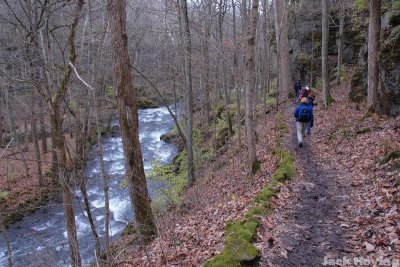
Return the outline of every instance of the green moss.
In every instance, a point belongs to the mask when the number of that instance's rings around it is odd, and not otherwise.
[[[276,196],[278,192],[277,190],[272,188],[268,186],[263,188],[256,194],[255,201],[257,203],[262,204],[265,206],[264,204],[266,203],[268,204],[270,198]]]
[[[255,159],[252,164],[252,174],[255,174],[260,168],[260,161],[257,159]]]
[[[110,86],[106,86],[106,88],[105,92],[107,97],[112,97],[114,93],[113,87],[109,85]]]
[[[137,233],[135,226],[134,227],[133,223],[129,223],[124,229],[122,233],[121,234],[122,238],[124,236],[133,235]]]
[[[256,230],[259,224],[258,221],[252,218],[250,218],[245,220],[236,222],[237,223],[233,223],[229,221],[227,222],[226,231],[226,236],[234,236],[242,238],[247,241],[252,242],[256,234]]]
[[[360,10],[367,9],[369,4],[369,1],[367,0],[355,0],[355,6],[358,11]]]
[[[281,137],[288,132],[288,130],[285,119],[285,116],[283,112],[280,112],[278,115],[278,126],[280,134]]]
[[[362,134],[366,133],[371,132],[371,128],[367,127],[363,127],[365,128],[361,128],[356,131],[357,134]]]
[[[249,262],[256,259],[258,256],[258,250],[249,242],[239,237],[231,236],[226,239],[225,247],[221,254],[218,255],[211,259],[204,267],[214,267],[219,266],[221,267],[242,266],[241,263],[244,262]]]
[[[328,95],[327,100],[326,98],[326,102],[327,106],[328,106],[332,105],[335,101],[331,95]]]
[[[220,118],[222,118],[222,114],[224,110],[224,106],[222,105],[218,105],[216,108],[216,118],[222,119]]]
[[[6,191],[0,191],[0,202],[2,202],[9,196],[10,192]]]
[[[225,245],[225,252],[226,252],[236,260],[240,262],[245,261],[250,261],[254,259],[258,256],[258,252],[256,248],[249,242],[242,238],[233,236],[228,236]]]
[[[261,206],[254,206],[250,208],[245,215],[245,218],[252,218],[256,215],[262,216],[266,216],[270,214],[271,210],[267,207]]]
[[[287,151],[282,149],[274,150],[274,154],[279,157],[279,161],[278,166],[271,178],[271,183],[273,184],[282,182],[293,177],[296,173],[295,161],[293,155],[292,155]]]
[[[373,115],[374,111],[374,109],[373,108],[369,108],[365,114],[364,113],[363,119],[369,118]]]
[[[215,149],[217,150],[225,145],[227,137],[228,137],[229,133],[229,129],[228,124],[225,120],[218,118],[217,118],[215,124],[216,122],[215,129],[216,127],[215,140]]]
[[[239,267],[241,266],[240,262],[239,262],[233,258],[230,254],[224,251],[222,253],[212,258],[209,262],[204,265],[206,267]]]
[[[151,99],[146,98],[144,97],[140,97],[138,101],[138,107],[143,108],[157,108],[159,106],[157,102]]]
[[[24,216],[22,212],[16,211],[18,212],[13,212],[13,213],[4,217],[4,225],[7,227],[12,224],[21,220],[23,217]]]
[[[396,151],[391,151],[387,153],[386,154],[383,158],[383,159],[380,160],[380,164],[385,164],[389,162],[390,160],[400,158],[400,150],[394,150]]]
[[[400,186],[400,178],[397,178],[396,182],[395,180],[395,185],[398,186]]]

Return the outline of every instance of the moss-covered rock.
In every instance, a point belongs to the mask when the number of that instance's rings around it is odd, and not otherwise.
[[[259,224],[258,221],[253,218],[249,218],[242,221],[239,221],[235,223],[229,222],[227,222],[226,231],[226,236],[234,236],[242,238],[247,241],[252,242],[256,234],[256,230]]]
[[[157,101],[143,97],[140,97],[137,104],[139,108],[144,108],[142,109],[151,108],[155,108],[159,107],[159,105]]]
[[[245,215],[245,218],[254,218],[254,216],[265,216],[269,215],[271,211],[269,207],[261,206],[254,206],[250,208]]]
[[[261,204],[265,207],[268,207],[269,205],[269,201],[271,197],[275,197],[276,196],[278,192],[277,190],[273,188],[268,186],[261,189],[257,194],[255,198],[255,202]]]
[[[258,252],[254,245],[244,239],[243,238],[231,236],[227,238],[225,246],[225,252],[229,254],[232,257],[239,262],[245,261],[249,261],[253,260],[258,256]]]
[[[293,177],[296,173],[295,161],[293,155],[291,155],[288,151],[281,149],[279,149],[274,152],[275,155],[279,157],[279,161],[278,166],[271,178],[271,183],[274,184],[282,182]]]
[[[353,74],[353,76],[351,80],[351,89],[349,93],[349,99],[354,102],[358,103],[365,99],[367,95],[367,89],[366,89],[363,75],[360,69],[356,68]]]
[[[234,236],[231,236],[226,239],[225,247],[221,254],[218,255],[211,259],[204,267],[219,267],[242,266],[241,263],[250,262],[254,260],[258,257],[258,250],[249,242],[242,238]]]

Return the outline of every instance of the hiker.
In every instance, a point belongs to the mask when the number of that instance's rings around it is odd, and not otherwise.
[[[303,97],[300,101],[301,102],[296,108],[294,112],[294,116],[296,119],[296,126],[297,132],[298,146],[301,147],[303,146],[303,138],[304,132],[307,134],[311,134],[311,127],[313,127],[313,99],[312,97],[308,98],[307,97]]]
[[[305,86],[305,87],[302,91],[301,89],[300,96],[299,94],[298,100],[300,100],[304,97],[306,97],[310,94],[312,94],[312,91],[311,91],[309,86]]]
[[[294,86],[295,93],[296,99],[299,99],[299,93],[301,92],[302,88],[302,86],[300,80],[297,80]]]

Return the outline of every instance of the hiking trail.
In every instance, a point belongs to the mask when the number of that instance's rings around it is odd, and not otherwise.
[[[272,218],[276,223],[271,237],[262,246],[262,255],[259,266],[280,266],[284,267],[297,266],[323,266],[324,259],[341,259],[346,246],[346,225],[341,222],[340,217],[347,199],[345,185],[340,182],[341,173],[336,170],[325,169],[322,161],[313,150],[313,135],[318,134],[318,129],[314,128],[311,136],[306,136],[302,148],[298,148],[295,130],[295,121],[293,117],[293,108],[287,110],[285,115],[289,131],[283,145],[294,154],[299,175],[285,189],[291,195],[284,207],[278,207]]]

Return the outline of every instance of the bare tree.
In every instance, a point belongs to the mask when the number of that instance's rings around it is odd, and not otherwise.
[[[369,23],[368,44],[368,83],[368,90],[367,105],[369,110],[373,112],[378,112],[379,110],[378,90],[379,86],[379,61],[378,63],[380,44],[379,45],[380,39],[381,15],[381,0],[371,0],[369,4],[370,19]]]
[[[188,178],[188,186],[190,186],[194,183],[195,179],[194,173],[193,142],[193,103],[192,80],[192,74],[191,70],[192,66],[191,38],[190,34],[189,21],[187,7],[187,0],[180,0],[180,10],[182,29],[182,41],[184,48],[184,69],[185,77],[186,107],[186,142],[187,156]]]
[[[322,61],[322,72],[323,94],[323,98],[325,106],[327,106],[331,104],[333,100],[330,93],[329,82],[328,48],[329,32],[329,22],[328,5],[327,0],[323,0],[321,1],[322,7],[322,43],[321,47]]]
[[[116,93],[120,126],[125,157],[125,170],[132,206],[134,209],[136,221],[136,225],[141,241],[146,243],[154,239],[157,234],[156,224],[152,213],[145,175],[144,171],[142,155],[139,141],[138,126],[138,115],[132,77],[130,70],[130,62],[128,50],[128,39],[126,29],[126,0],[117,1],[107,0],[107,7],[111,36],[112,43],[114,74],[114,89]]]
[[[338,53],[337,68],[337,85],[341,83],[340,75],[341,76],[343,60],[343,37],[345,18],[345,9],[344,5],[343,0],[339,0],[339,30],[337,36],[337,49]]]
[[[291,73],[289,53],[289,47],[287,33],[287,14],[285,4],[285,0],[274,0],[275,22],[276,36],[278,59],[278,80],[279,88],[277,88],[277,92],[275,92],[279,94],[279,100],[280,102],[284,101],[288,98],[289,90],[291,86]]]
[[[246,105],[245,112],[246,114],[245,119],[247,140],[248,152],[248,161],[252,172],[254,173],[258,168],[255,166],[259,163],[256,157],[255,142],[255,134],[253,112],[254,114],[254,101],[255,79],[255,64],[254,60],[255,54],[256,36],[258,17],[258,12],[259,0],[252,0],[252,6],[250,22],[248,33],[246,51],[245,85],[246,91]]]

